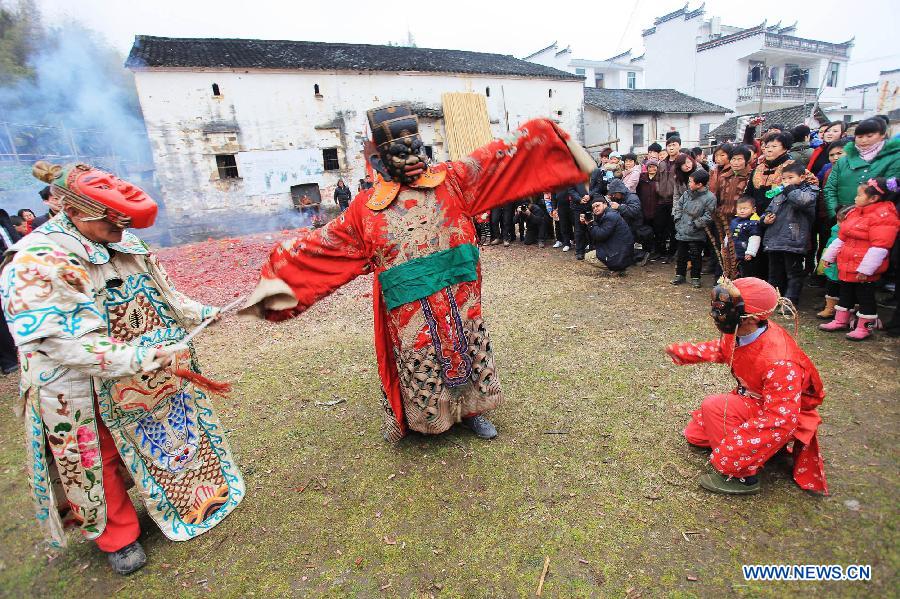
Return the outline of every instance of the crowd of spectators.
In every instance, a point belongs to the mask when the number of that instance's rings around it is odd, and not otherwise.
[[[643,156],[603,149],[587,185],[578,185],[510,203],[475,218],[482,245],[510,245],[517,242],[542,248],[547,244],[582,261],[589,251],[612,272],[623,276],[629,267],[654,262],[676,265],[672,285],[687,284],[701,289],[704,275],[712,275],[711,283],[724,274],[734,278],[753,276],[767,280],[798,308],[805,288],[825,290],[824,304],[816,315],[829,321],[822,330],[848,330],[848,338],[860,341],[885,326],[877,316],[877,304],[896,313],[887,327],[892,335],[900,333],[896,312],[900,251],[897,241],[897,181],[900,176],[900,138],[888,139],[888,119],[876,117],[859,122],[850,137],[844,121],[826,123],[813,132],[805,123],[789,128],[778,124],[769,125],[758,138],[764,119],[751,119],[741,142],[719,144],[709,156],[703,148],[683,148],[678,131],[667,134],[664,144],[652,143]],[[879,303],[877,292],[885,292]]]

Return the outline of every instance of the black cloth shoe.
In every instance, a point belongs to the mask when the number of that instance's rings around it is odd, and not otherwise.
[[[478,415],[476,416],[462,419],[463,425],[470,429],[477,437],[484,439],[492,439],[496,437],[498,433],[495,427],[487,418],[482,415]]]
[[[584,254],[576,254],[576,259],[579,260],[584,260],[585,258]]]
[[[720,494],[741,495],[746,495],[758,493],[760,489],[760,484],[756,475],[742,479],[726,477],[717,471],[713,470],[702,475],[699,480],[700,486],[709,491]]]
[[[114,572],[120,575],[128,575],[142,568],[147,563],[147,558],[143,548],[139,542],[136,541],[131,544],[115,552],[111,552],[107,553],[108,561]]]
[[[14,365],[4,366],[2,367],[2,371],[3,375],[7,375],[12,374],[18,371],[19,369],[19,365],[17,364],[12,364]]]
[[[685,283],[686,279],[684,275],[675,275],[675,277],[671,280],[671,284],[674,285],[680,285]]]

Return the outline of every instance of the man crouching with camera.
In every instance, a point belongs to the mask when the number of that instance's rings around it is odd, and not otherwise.
[[[624,277],[627,267],[634,263],[634,238],[628,225],[618,211],[610,208],[607,201],[603,196],[593,201],[591,207],[591,215],[581,215],[582,223],[586,225],[589,231],[591,242],[596,252],[597,258],[612,272]]]

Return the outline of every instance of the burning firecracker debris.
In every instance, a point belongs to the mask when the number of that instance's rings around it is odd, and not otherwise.
[[[274,246],[282,241],[296,236],[300,230],[283,230],[283,231],[207,241],[160,249],[158,253],[159,257],[178,290],[199,301],[212,305],[222,306],[251,291],[258,280],[260,269]]]

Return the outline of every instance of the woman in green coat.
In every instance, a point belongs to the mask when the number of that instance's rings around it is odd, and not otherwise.
[[[887,123],[879,116],[861,121],[856,128],[854,142],[845,145],[845,156],[834,164],[824,189],[827,212],[830,219],[834,219],[837,212],[841,207],[854,204],[858,186],[875,177],[900,177],[900,139],[886,139]]]

